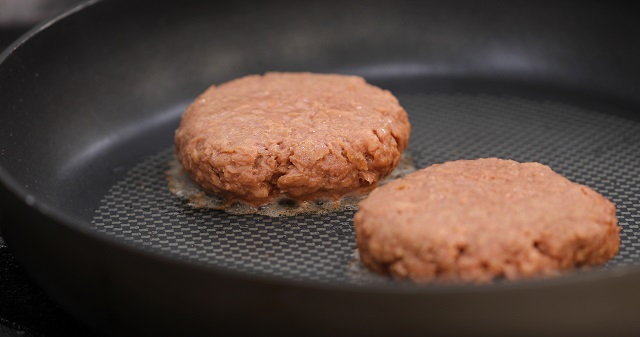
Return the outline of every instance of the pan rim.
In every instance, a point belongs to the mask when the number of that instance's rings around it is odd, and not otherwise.
[[[573,273],[557,277],[529,279],[481,285],[469,284],[458,284],[442,285],[436,284],[424,285],[408,283],[402,286],[394,286],[375,284],[366,284],[362,285],[337,283],[327,283],[314,280],[298,280],[272,275],[251,274],[220,266],[202,265],[155,253],[117,240],[105,234],[92,230],[85,223],[46,203],[33,197],[26,188],[22,186],[0,165],[0,184],[30,210],[34,211],[51,220],[55,225],[68,228],[82,235],[85,239],[100,243],[109,249],[117,250],[129,254],[135,254],[143,259],[147,259],[169,265],[177,265],[215,277],[223,277],[257,283],[276,284],[281,286],[341,292],[356,292],[364,294],[388,294],[435,295],[503,292],[564,287],[570,287],[577,284],[596,283],[603,283],[613,278],[631,277],[640,275],[640,266],[615,267],[610,270],[597,270],[584,273]],[[21,36],[0,53],[0,64],[4,63],[9,56],[40,33],[59,22],[86,9],[104,1],[105,0],[89,0],[73,7],[50,19],[42,22]]]

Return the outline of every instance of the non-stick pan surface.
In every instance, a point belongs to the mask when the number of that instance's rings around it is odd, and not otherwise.
[[[551,335],[632,334],[640,332],[635,313],[640,307],[638,237],[640,170],[640,66],[637,40],[640,25],[625,8],[566,3],[540,5],[535,3],[355,2],[293,2],[220,4],[105,1],[86,4],[30,32],[1,55],[0,75],[0,180],[15,199],[15,222],[1,224],[4,236],[36,280],[70,311],[106,334],[205,335],[226,329],[238,333],[292,332],[310,334],[498,334]],[[443,161],[465,158],[498,157],[544,162],[570,179],[593,187],[616,203],[621,231],[621,253],[604,267],[547,280],[500,282],[489,285],[415,286],[375,275],[362,268],[356,255],[351,211],[275,218],[194,209],[168,191],[165,174],[172,157],[173,132],[186,105],[210,84],[268,70],[355,73],[395,93],[410,116],[413,131],[408,153],[419,168]]]

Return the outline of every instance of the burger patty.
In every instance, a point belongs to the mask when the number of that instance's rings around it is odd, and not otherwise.
[[[335,200],[345,196],[363,196],[377,186],[380,180],[390,174],[397,165],[409,142],[410,128],[407,113],[390,92],[369,84],[359,77],[330,74],[296,73],[267,73],[263,75],[251,75],[209,88],[188,107],[175,134],[176,154],[187,174],[206,191],[222,195],[228,204],[238,201],[258,206],[280,199],[292,199],[302,201],[329,199]]]
[[[510,160],[489,158],[485,159],[454,161],[431,166],[389,183],[372,192],[359,206],[354,221],[358,249],[363,263],[372,270],[399,278],[427,282],[488,282],[497,278],[513,279],[555,274],[579,266],[602,264],[617,254],[620,242],[615,206],[608,200],[590,188],[570,181],[540,163],[520,163]]]

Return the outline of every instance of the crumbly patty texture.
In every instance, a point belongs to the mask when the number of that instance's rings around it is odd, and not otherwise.
[[[186,172],[207,191],[221,194],[228,202],[241,201],[254,205],[260,205],[282,198],[304,201],[325,199],[336,200],[342,197],[364,195],[377,186],[380,179],[390,174],[397,165],[408,144],[410,129],[407,113],[390,92],[368,84],[360,77],[329,74],[297,73],[267,73],[263,75],[251,75],[209,88],[188,107],[175,134],[176,153]]]
[[[540,163],[524,163],[493,158],[472,160],[462,160],[433,165],[376,189],[360,204],[354,220],[358,248],[363,263],[372,270],[399,278],[428,282],[489,282],[497,278],[513,279],[556,274],[573,267],[602,264],[617,254],[620,240],[615,207],[611,202],[590,188],[570,181]]]

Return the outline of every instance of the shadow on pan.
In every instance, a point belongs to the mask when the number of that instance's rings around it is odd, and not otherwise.
[[[637,232],[640,149],[638,107],[640,103],[639,25],[628,8],[604,4],[505,2],[327,2],[213,3],[154,1],[127,2],[114,0],[90,2],[32,30],[3,53],[0,62],[0,180],[10,198],[13,221],[2,224],[2,234],[31,275],[70,312],[107,335],[207,335],[219,332],[353,335],[461,335],[559,335],[638,334],[640,323],[634,315],[640,308]],[[410,116],[413,132],[409,153],[420,167],[447,160],[484,156],[544,161],[573,180],[592,186],[616,203],[622,228],[622,253],[603,269],[558,278],[477,286],[412,286],[377,277],[358,267],[350,213],[277,219],[191,210],[164,190],[162,173],[171,157],[173,133],[184,107],[209,85],[248,74],[273,70],[354,73],[397,94]]]

